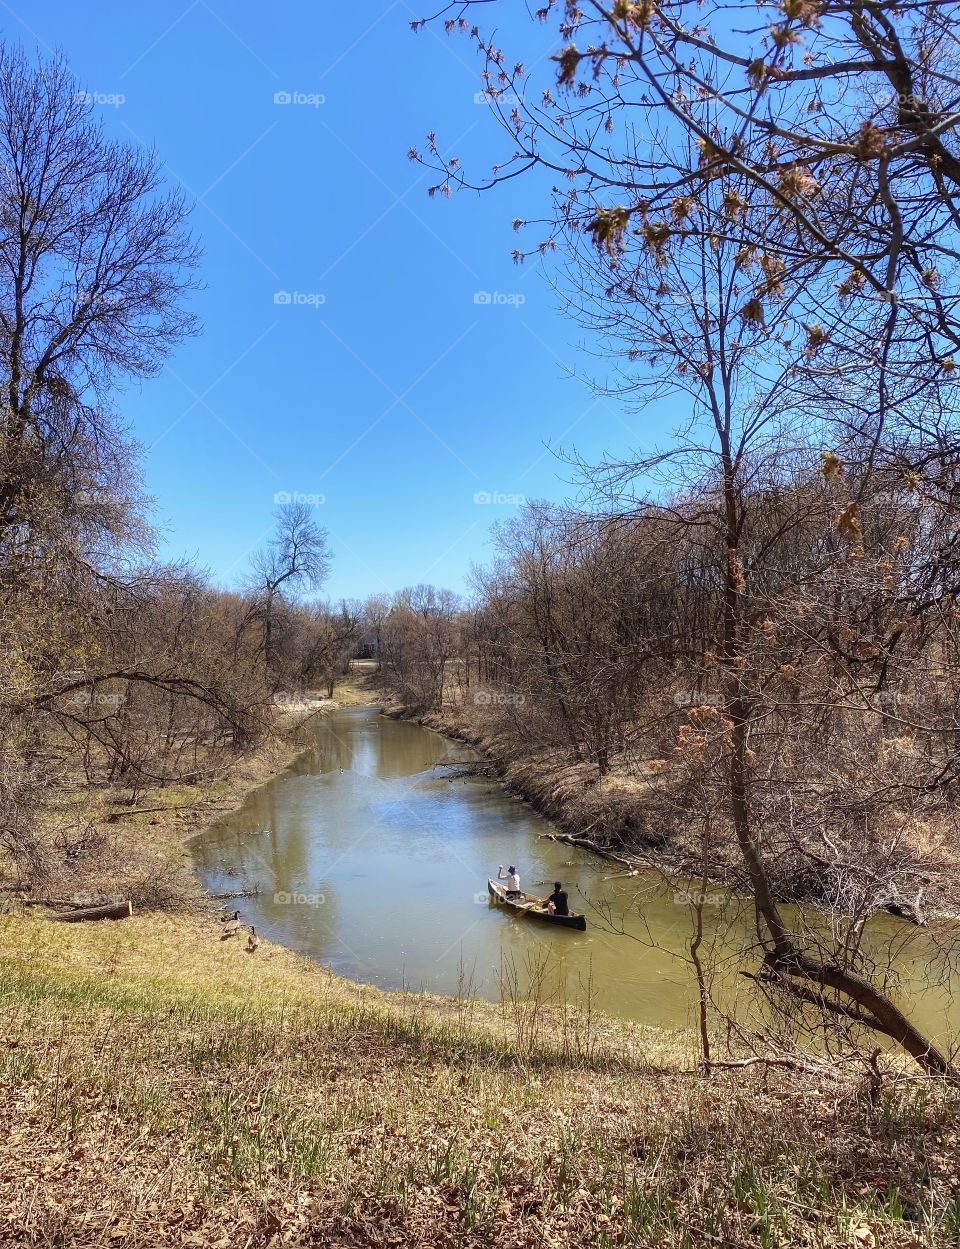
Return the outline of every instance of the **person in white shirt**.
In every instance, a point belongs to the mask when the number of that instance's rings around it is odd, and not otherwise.
[[[505,891],[508,898],[519,898],[523,896],[520,885],[520,879],[516,869],[513,865],[509,866],[506,875],[504,875],[504,866],[501,864],[498,869],[498,880],[503,880],[505,883]]]

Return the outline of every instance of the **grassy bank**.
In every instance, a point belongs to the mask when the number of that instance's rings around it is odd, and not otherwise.
[[[533,1035],[521,1009],[381,993],[337,979],[282,949],[264,946],[249,955],[239,941],[223,941],[213,919],[142,916],[117,924],[56,926],[27,914],[0,920],[0,987],[5,1005],[0,1066],[0,1243],[60,1246],[271,1245],[930,1245],[954,1243],[960,1232],[953,1095],[914,1081],[872,1089],[850,1076],[809,1077],[768,1067],[697,1076],[668,1037],[634,1027],[554,1015]]]

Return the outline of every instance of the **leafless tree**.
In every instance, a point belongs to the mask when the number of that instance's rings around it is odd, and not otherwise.
[[[609,509],[665,531],[688,560],[716,690],[712,702],[688,708],[675,750],[679,760],[712,757],[755,902],[767,974],[823,1007],[893,1036],[929,1071],[955,1074],[948,1058],[914,1028],[846,944],[839,952],[809,942],[785,923],[771,880],[768,853],[780,776],[812,761],[826,731],[849,763],[839,706],[872,675],[879,681],[915,634],[919,610],[942,611],[943,577],[923,603],[910,592],[931,570],[897,568],[896,553],[910,547],[911,508],[902,487],[924,498],[935,567],[954,567],[950,526],[936,523],[953,498],[957,440],[951,405],[958,326],[952,276],[956,268],[955,142],[957,85],[954,32],[943,5],[772,4],[756,6],[655,2],[544,6],[537,16],[560,27],[553,82],[528,86],[523,62],[470,23],[470,1],[444,10],[448,29],[474,40],[484,60],[484,85],[511,146],[487,186],[539,167],[555,176],[553,207],[540,251],[562,246],[571,269],[570,302],[587,323],[602,330],[624,367],[614,389],[642,402],[652,393],[685,392],[690,414],[660,453],[608,463],[591,476]],[[939,744],[927,785],[951,783],[953,729],[930,720],[912,730]],[[422,160],[441,171],[440,191],[472,184],[458,158],[444,158],[432,134]],[[818,686],[815,716],[797,693],[797,673]],[[810,802],[811,827],[838,808]],[[899,507],[879,504],[891,481]]]
[[[61,60],[32,61],[19,51],[0,47],[0,384],[4,396],[0,426],[0,690],[8,780],[0,804],[0,826],[9,851],[35,861],[31,832],[38,796],[52,781],[48,747],[56,700],[77,673],[86,676],[100,645],[91,628],[81,641],[77,626],[89,603],[121,577],[123,561],[145,551],[149,541],[138,500],[138,478],[130,448],[111,406],[112,386],[127,378],[145,376],[158,368],[169,348],[196,328],[182,301],[191,284],[196,251],[185,229],[186,206],[180,197],[163,192],[157,157],[104,138],[87,95]]]
[[[309,629],[310,641],[301,661],[305,681],[320,679],[326,688],[328,697],[333,698],[336,679],[346,672],[368,626],[364,608],[357,600],[341,600],[336,607],[323,603],[315,605],[310,614]]]
[[[443,705],[449,662],[460,656],[459,617],[459,598],[450,591],[423,584],[400,591],[396,596],[390,612],[382,626],[383,667],[404,701],[423,710],[439,710]]]
[[[317,589],[323,582],[329,569],[330,556],[326,532],[313,517],[310,507],[305,502],[280,505],[277,512],[275,534],[267,547],[254,557],[251,578],[251,585],[257,597],[257,610],[263,625],[263,649],[265,670],[271,680],[273,660],[273,636],[278,603],[300,591]]]
[[[370,635],[379,671],[382,665],[382,633],[383,625],[389,613],[391,605],[390,596],[383,594],[375,594],[368,597],[364,602],[363,609],[368,631]]]
[[[529,80],[523,50],[504,49],[479,23],[494,22],[498,5],[466,3],[443,10],[448,31],[472,40],[483,61],[483,81],[492,109],[510,140],[504,157],[486,181],[471,178],[458,158],[441,159],[437,136],[430,136],[425,159],[442,173],[437,189],[504,182],[537,167],[554,178],[556,211],[542,247],[570,228],[588,232],[613,251],[633,233],[659,248],[714,228],[699,219],[695,205],[711,183],[735,194],[735,184],[746,182],[761,213],[743,219],[732,213],[722,236],[738,247],[777,259],[788,274],[803,274],[809,293],[808,324],[834,320],[838,305],[846,311],[834,344],[847,363],[875,369],[873,421],[886,420],[887,386],[908,386],[910,373],[953,372],[952,354],[960,341],[957,295],[960,66],[955,4],[880,1],[867,7],[844,0],[768,0],[761,4],[660,0],[572,5],[550,0],[530,17],[555,27],[557,48],[547,71]],[[758,273],[758,287],[742,301],[762,300],[765,275]],[[775,221],[785,226],[773,240],[766,227]]]
[[[0,434],[0,546],[6,567],[30,558],[30,535],[38,529],[81,541],[96,529],[116,530],[125,512],[124,496],[131,493],[128,452],[109,408],[110,387],[117,379],[147,375],[158,368],[169,348],[195,329],[194,319],[183,309],[183,296],[189,288],[197,251],[184,229],[187,207],[180,196],[163,192],[156,156],[106,139],[93,116],[93,106],[62,60],[32,63],[22,52],[3,47],[0,51],[0,364],[5,402]]]

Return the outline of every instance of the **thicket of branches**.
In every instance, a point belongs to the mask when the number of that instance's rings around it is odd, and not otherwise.
[[[147,787],[215,777],[276,727],[276,695],[332,683],[363,633],[357,605],[303,604],[303,595],[320,587],[329,564],[326,533],[302,504],[280,507],[273,540],[253,559],[246,589],[224,593],[193,567],[160,565],[153,556],[134,456],[113,404],[118,384],[156,372],[170,348],[196,329],[184,306],[197,256],[182,199],[163,190],[156,156],[106,139],[80,86],[61,60],[32,62],[21,53],[0,48],[0,724],[0,847],[23,883],[37,884],[57,843],[57,815],[77,792],[113,787],[132,804]]]
[[[474,43],[493,114],[508,136],[501,164],[479,179],[433,135],[411,155],[439,172],[434,191],[495,186],[539,170],[554,186],[539,238],[515,256],[559,252],[563,298],[614,359],[599,387],[638,406],[671,397],[675,429],[661,449],[583,468],[591,508],[602,522],[534,513],[504,536],[504,559],[486,585],[484,630],[494,672],[517,695],[510,710],[518,731],[560,743],[602,777],[629,750],[686,794],[686,811],[707,826],[720,814],[754,896],[765,979],[894,1037],[930,1071],[953,1071],[947,1058],[911,1027],[867,973],[850,926],[839,944],[813,944],[785,924],[771,881],[788,833],[795,869],[823,871],[859,916],[877,884],[931,827],[949,853],[957,770],[955,627],[958,430],[956,389],[959,111],[955,4],[785,0],[734,5],[688,0],[549,1],[531,17],[556,29],[553,62],[528,80],[523,49],[504,49],[492,32],[499,4],[466,0],[443,9],[447,30]]]

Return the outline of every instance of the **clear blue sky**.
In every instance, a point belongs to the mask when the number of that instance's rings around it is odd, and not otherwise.
[[[335,564],[324,594],[361,596],[425,580],[462,590],[470,563],[486,558],[489,525],[512,512],[509,503],[476,504],[476,493],[563,498],[569,473],[545,445],[575,446],[588,457],[647,441],[641,423],[566,374],[591,368],[579,329],[564,319],[542,271],[512,264],[513,217],[535,214],[544,188],[516,182],[489,195],[427,199],[428,177],[406,157],[432,128],[465,160],[487,168],[504,141],[476,98],[479,64],[467,41],[408,29],[419,8],[382,0],[361,6],[286,0],[271,5],[249,0],[100,0],[92,6],[69,0],[15,0],[0,7],[3,35],[29,48],[62,49],[86,89],[97,94],[105,126],[117,137],[153,146],[196,205],[192,224],[203,246],[202,289],[193,300],[205,332],[176,351],[162,375],[122,395],[119,408],[143,448],[147,490],[156,501],[165,555],[194,557],[223,585],[235,584],[269,531],[277,492],[324,496],[316,515],[330,531]],[[528,63],[552,50],[551,31],[515,14]],[[476,304],[479,291],[522,294],[524,304]],[[513,6],[503,4],[498,20],[503,30]],[[274,103],[278,91],[300,102]]]

